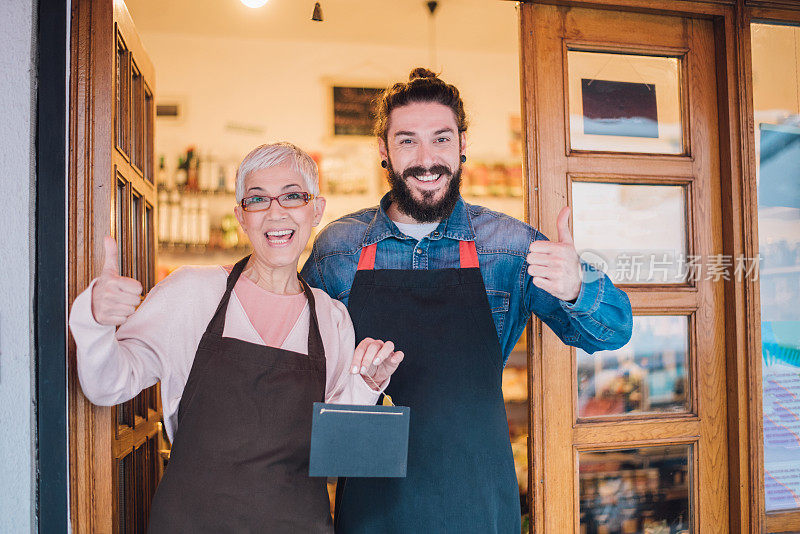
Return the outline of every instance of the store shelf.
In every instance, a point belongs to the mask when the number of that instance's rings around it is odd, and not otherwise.
[[[175,191],[182,195],[191,195],[215,197],[235,197],[235,191],[221,190],[193,189],[183,188],[178,188],[176,189],[163,189],[168,193]],[[159,190],[161,190],[161,186],[159,186]]]
[[[250,245],[230,248],[215,247],[198,245],[188,245],[160,244],[158,251],[158,265],[159,271],[163,271],[164,276],[178,267],[185,265],[229,265],[234,263],[251,252]]]
[[[231,253],[248,252],[251,248],[249,243],[239,245],[232,247],[224,247],[207,245],[161,242],[159,245],[159,252],[166,254],[174,254],[181,253],[197,255],[197,254],[218,253],[223,253],[229,250]]]

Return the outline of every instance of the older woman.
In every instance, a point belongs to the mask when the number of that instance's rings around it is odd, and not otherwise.
[[[153,502],[149,532],[332,532],[325,479],[308,477],[312,403],[323,400],[335,403],[373,404],[404,356],[389,342],[367,339],[354,349],[354,330],[345,306],[306,284],[297,274],[298,260],[326,205],[319,195],[317,167],[308,155],[289,143],[278,143],[255,148],[238,167],[235,215],[252,243],[254,253],[231,267],[182,267],[152,289],[139,306],[140,283],[118,275],[115,242],[107,237],[104,272],[74,301],[69,323],[77,345],[79,378],[85,395],[95,404],[112,405],[131,399],[143,389],[160,381],[165,425],[173,444],[171,459]]]

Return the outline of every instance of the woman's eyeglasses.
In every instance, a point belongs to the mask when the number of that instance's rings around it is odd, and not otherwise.
[[[316,196],[306,192],[288,192],[275,197],[260,195],[251,196],[243,199],[240,204],[243,210],[250,212],[268,210],[273,200],[277,200],[278,204],[284,208],[295,208],[307,205]]]

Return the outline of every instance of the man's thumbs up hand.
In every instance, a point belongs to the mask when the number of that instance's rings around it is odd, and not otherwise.
[[[105,325],[119,325],[125,322],[129,316],[133,314],[141,300],[142,286],[140,282],[134,279],[125,277],[119,275],[118,258],[118,251],[115,239],[107,236],[104,241],[105,254],[101,273],[92,290],[92,312],[96,322]]]
[[[569,228],[569,218],[571,210],[567,205],[561,209],[557,219],[558,237],[558,241],[565,244],[574,245],[572,234]]]
[[[570,208],[565,206],[560,212],[557,219],[558,237],[558,242],[543,240],[535,241],[530,245],[527,257],[528,272],[533,278],[533,284],[561,300],[573,301],[579,296],[581,285],[581,266],[579,256],[574,246],[573,239],[569,227]]]

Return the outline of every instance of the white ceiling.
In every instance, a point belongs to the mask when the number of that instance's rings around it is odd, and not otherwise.
[[[430,15],[425,0],[320,0],[325,22],[310,21],[315,0],[269,0],[264,7],[256,9],[247,8],[238,0],[125,0],[139,33],[184,33],[223,37],[357,43],[428,48],[430,38]],[[504,0],[440,0],[435,19],[436,49],[456,49],[503,53],[518,51],[518,32],[515,2]]]

